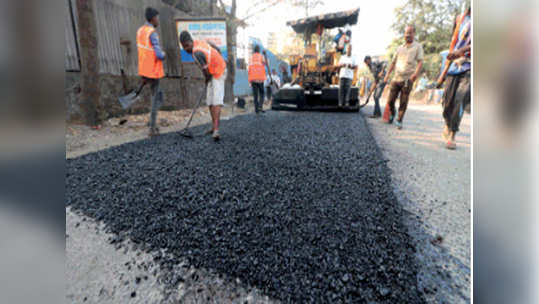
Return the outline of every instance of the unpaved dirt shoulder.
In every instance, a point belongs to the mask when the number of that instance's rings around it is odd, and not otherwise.
[[[65,145],[66,151],[66,158],[72,158],[129,142],[140,140],[148,138],[148,133],[149,113],[145,114],[129,115],[122,117],[112,118],[104,122],[99,130],[94,130],[87,126],[78,124],[67,124],[66,129]],[[192,111],[191,109],[174,111],[160,111],[157,117],[158,125],[162,133],[177,132],[183,129]],[[246,109],[240,109],[234,106],[228,104],[223,107],[221,115],[221,120],[226,120],[234,117],[238,115],[245,115],[253,112],[252,103],[248,102]],[[190,126],[209,124],[211,120],[207,107],[199,107]],[[269,105],[264,105],[267,110]]]

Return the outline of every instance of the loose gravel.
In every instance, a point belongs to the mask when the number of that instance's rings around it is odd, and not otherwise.
[[[110,242],[120,244],[127,239],[152,255],[162,270],[169,272],[166,285],[173,290],[184,280],[174,269],[185,259],[192,267],[206,269],[260,290],[272,298],[286,302],[332,302],[424,303],[424,299],[418,290],[416,278],[418,267],[414,256],[415,248],[403,222],[408,215],[400,206],[392,190],[389,171],[362,117],[356,113],[302,113],[270,112],[260,116],[246,115],[222,122],[222,141],[216,144],[209,138],[185,139],[174,133],[119,146],[67,160],[66,189],[66,204],[74,210],[104,223],[107,230],[115,235]],[[208,126],[198,126],[193,132],[202,133]]]

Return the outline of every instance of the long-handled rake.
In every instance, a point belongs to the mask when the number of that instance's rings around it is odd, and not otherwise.
[[[183,130],[180,131],[179,134],[184,137],[189,138],[191,139],[195,137],[189,129],[191,123],[194,116],[202,101],[202,100],[206,94],[207,88],[207,84],[205,87],[197,102],[192,111],[192,113],[186,125]]]
[[[363,108],[364,107],[369,103],[371,95],[373,94],[374,90],[371,90],[368,95],[366,101],[362,104],[359,105],[359,109]]]

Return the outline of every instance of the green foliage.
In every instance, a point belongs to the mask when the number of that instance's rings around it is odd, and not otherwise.
[[[430,54],[426,54],[424,57],[423,68],[425,75],[428,79],[433,80],[437,79],[441,67],[441,63],[442,59],[439,53],[434,53]]]
[[[453,29],[453,24],[457,15],[461,13],[462,5],[470,5],[470,0],[407,0],[405,4],[395,9],[395,19],[392,28],[398,35],[387,48],[389,58],[393,58],[397,48],[404,43],[403,35],[405,27],[410,24],[414,25],[416,29],[416,34],[415,38],[423,47],[425,56],[424,63],[424,71],[427,77],[431,79],[435,78],[438,74],[441,60],[439,53],[449,48]]]

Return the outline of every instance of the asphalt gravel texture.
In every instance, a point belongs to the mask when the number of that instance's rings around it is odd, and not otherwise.
[[[221,142],[213,142],[210,137],[187,139],[175,132],[66,160],[66,206],[104,223],[107,230],[115,235],[110,242],[120,244],[127,238],[145,251],[151,252],[163,271],[170,271],[165,284],[172,289],[185,279],[173,272],[177,264],[186,259],[191,266],[208,270],[257,288],[272,298],[288,303],[324,302],[329,303],[423,303],[424,299],[417,287],[418,266],[414,256],[415,247],[404,223],[407,214],[399,204],[392,190],[390,172],[363,118],[358,113],[268,112],[263,115],[247,115],[221,122]],[[203,133],[207,125],[193,128],[193,133]]]

